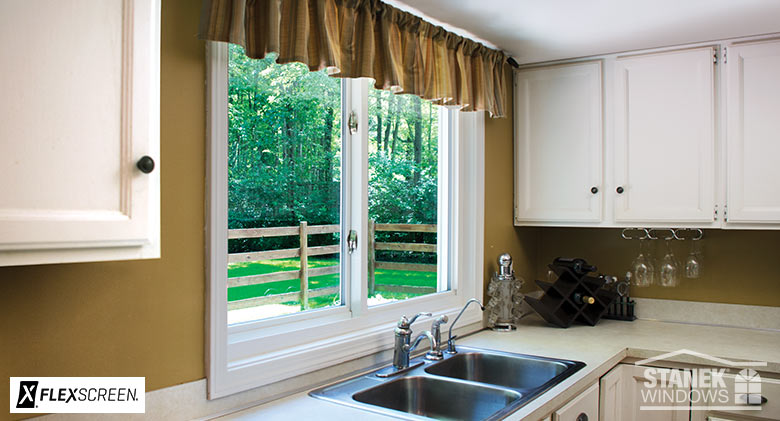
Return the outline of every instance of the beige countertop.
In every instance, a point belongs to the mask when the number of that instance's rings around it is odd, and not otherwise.
[[[534,315],[523,320],[516,331],[508,333],[482,331],[459,340],[459,344],[511,352],[583,361],[587,366],[509,416],[508,420],[541,419],[587,388],[620,361],[631,357],[643,359],[685,349],[732,361],[764,361],[768,363],[761,371],[780,374],[780,331],[748,329],[641,320],[630,322],[603,320],[595,327],[575,325],[567,329],[551,327]],[[275,420],[308,419],[315,415],[318,420],[358,419],[363,420],[387,420],[392,418],[310,397],[304,392],[225,416],[219,420]],[[706,360],[686,355],[679,355],[664,361],[710,365]]]

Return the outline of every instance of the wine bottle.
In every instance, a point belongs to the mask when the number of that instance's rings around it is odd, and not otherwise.
[[[580,275],[584,275],[590,272],[595,272],[597,269],[597,267],[593,265],[589,265],[587,261],[583,259],[579,258],[569,258],[559,257],[553,260],[553,264],[559,266],[567,267],[571,269],[575,274]]]
[[[578,304],[582,304],[587,305],[596,303],[595,302],[595,298],[590,296],[585,295],[578,293],[575,292],[572,297],[575,303]]]

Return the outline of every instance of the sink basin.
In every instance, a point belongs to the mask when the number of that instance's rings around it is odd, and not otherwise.
[[[435,419],[473,421],[502,419],[581,369],[585,364],[580,362],[504,352],[463,346],[458,346],[458,354],[445,354],[442,361],[429,361],[419,357],[411,360],[411,368],[391,377],[378,377],[375,371],[313,390],[308,394],[317,398],[402,419],[416,420]]]
[[[424,370],[431,374],[460,379],[524,390],[538,388],[565,372],[571,366],[565,362],[557,361],[530,356],[512,356],[504,354],[479,352],[462,352],[442,362],[428,367]]]
[[[361,392],[354,394],[353,399],[357,401],[411,414],[437,419],[458,420],[484,420],[522,397],[520,393],[515,391],[459,382],[443,380],[432,377],[414,376],[401,378]]]

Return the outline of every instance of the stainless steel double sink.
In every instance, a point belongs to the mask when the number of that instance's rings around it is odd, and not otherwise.
[[[463,346],[457,346],[458,354],[446,354],[442,361],[428,361],[421,357],[412,360],[409,370],[390,378],[380,378],[372,372],[311,391],[310,396],[398,418],[416,420],[429,418],[448,420],[491,420],[502,419],[570,376],[585,366],[582,362],[511,353]]]

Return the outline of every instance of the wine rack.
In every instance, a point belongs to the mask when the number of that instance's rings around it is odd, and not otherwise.
[[[616,292],[604,289],[605,280],[601,277],[590,276],[589,273],[597,268],[588,266],[584,260],[578,259],[558,259],[548,266],[557,276],[557,280],[552,283],[536,280],[536,284],[545,292],[539,299],[526,296],[525,301],[549,323],[564,328],[569,327],[575,320],[582,323],[593,326],[602,318],[618,295]],[[560,263],[561,260],[582,262],[576,268],[585,267],[587,269],[575,270],[570,264]],[[575,297],[593,297],[592,304],[576,300]]]

